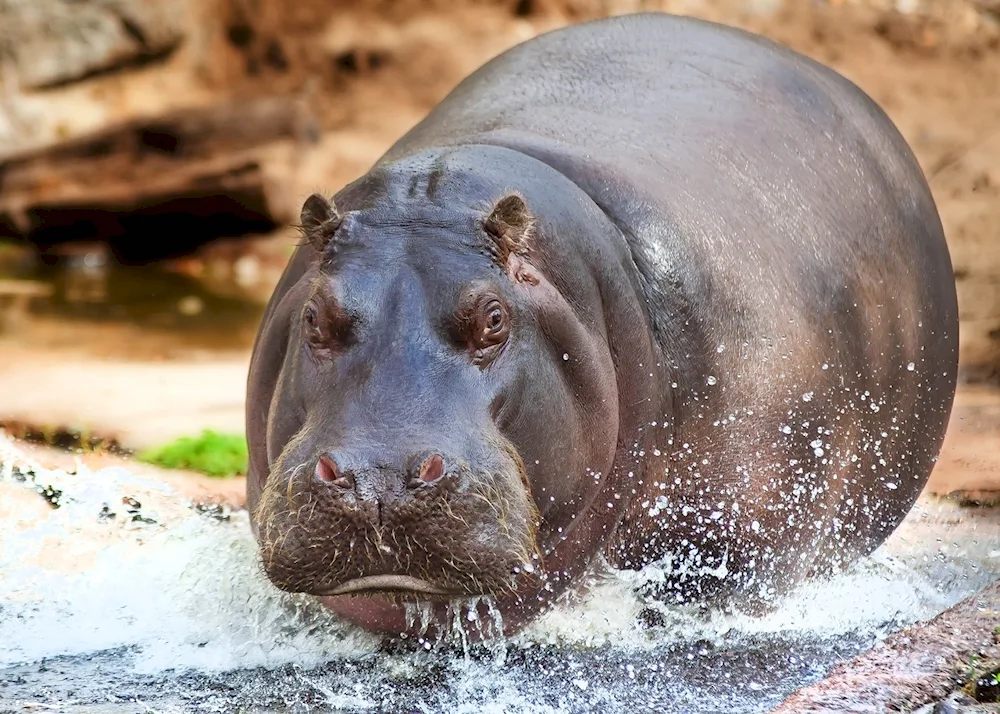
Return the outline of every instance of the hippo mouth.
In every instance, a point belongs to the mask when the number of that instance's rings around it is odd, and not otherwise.
[[[405,575],[377,575],[356,578],[343,583],[325,595],[327,596],[387,593],[412,594],[453,597],[457,594],[455,590],[450,590],[425,580],[416,577]]]

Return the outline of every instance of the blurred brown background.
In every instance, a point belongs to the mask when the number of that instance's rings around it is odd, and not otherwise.
[[[137,446],[209,425],[232,430],[242,429],[242,383],[257,319],[297,237],[291,224],[304,197],[316,190],[332,193],[359,175],[463,77],[503,49],[557,26],[613,14],[655,10],[690,14],[758,31],[832,66],[857,83],[885,108],[913,147],[931,182],[951,246],[961,305],[963,378],[980,383],[997,379],[1000,368],[1000,0],[278,0],[0,0],[0,423],[70,425],[110,432]]]

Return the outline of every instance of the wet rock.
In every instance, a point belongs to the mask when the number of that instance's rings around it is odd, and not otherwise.
[[[640,625],[645,629],[656,629],[664,627],[666,623],[664,614],[658,610],[647,607],[640,611],[637,619]]]
[[[6,434],[15,439],[35,444],[42,444],[62,450],[84,454],[98,451],[129,456],[131,451],[125,448],[114,438],[95,435],[79,428],[39,426],[16,420],[0,420],[0,426]],[[34,474],[29,471],[34,479]]]
[[[979,714],[984,711],[977,705],[976,701],[959,692],[955,692],[946,699],[936,703],[927,705],[915,711],[914,714]]]
[[[18,466],[14,466],[11,471],[12,478],[17,482],[22,483],[28,481],[34,481],[35,475],[31,469],[24,470]]]
[[[141,512],[142,504],[136,499],[129,496],[122,497],[122,502],[126,507],[126,513],[130,515],[130,522],[151,525],[156,524],[157,520],[150,515],[145,515]]]
[[[201,515],[216,521],[223,522],[229,521],[231,514],[230,510],[221,504],[215,503],[198,503],[194,505],[194,510]]]
[[[977,678],[974,683],[972,694],[976,701],[982,703],[996,703],[1000,702],[1000,667],[996,667],[991,671]]]
[[[67,242],[104,236],[117,257],[125,262],[142,262],[184,254],[208,241],[221,237],[267,232],[291,220],[290,203],[268,173],[263,154],[266,147],[294,136],[302,108],[282,97],[269,97],[252,100],[235,100],[112,125],[100,131],[0,159],[4,190],[0,200],[0,235],[29,241],[47,250]]]
[[[946,497],[955,501],[963,508],[991,508],[1000,506],[1000,491],[992,490],[962,490],[948,493]]]
[[[36,491],[52,508],[56,509],[61,506],[60,499],[62,495],[62,491],[50,485],[39,485],[36,486]]]
[[[0,61],[6,60],[13,69],[13,81],[23,88],[50,87],[68,83],[89,75],[145,62],[167,55],[181,43],[183,35],[180,19],[184,16],[184,0],[77,0],[73,2],[62,0],[0,0]]]

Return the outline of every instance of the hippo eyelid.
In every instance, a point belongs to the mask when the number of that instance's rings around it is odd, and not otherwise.
[[[358,321],[358,315],[344,309],[338,304],[331,305],[326,301],[320,301],[313,299],[306,303],[301,314],[307,343],[317,352],[327,354],[347,348],[356,342],[356,332]]]
[[[497,357],[508,340],[513,322],[510,308],[500,294],[488,288],[484,290],[470,289],[465,293],[458,309],[450,319],[446,320],[446,329],[457,348],[470,354],[472,363],[483,369]],[[499,319],[495,324],[490,320]]]

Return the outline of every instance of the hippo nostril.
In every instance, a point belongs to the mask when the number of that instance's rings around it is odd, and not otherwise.
[[[437,454],[433,454],[422,463],[419,469],[417,477],[410,480],[409,487],[416,487],[427,484],[431,484],[439,480],[443,475],[444,471],[443,458]]]
[[[316,468],[316,477],[321,481],[326,482],[343,489],[350,489],[354,487],[353,480],[350,474],[346,474],[341,472],[331,457],[324,455],[319,458]]]
[[[435,454],[424,461],[419,472],[419,479],[425,483],[433,483],[442,477],[443,473],[443,460],[440,455]]]
[[[316,470],[316,475],[321,481],[332,482],[340,477],[339,471],[335,463],[328,456],[324,455],[319,458]]]

